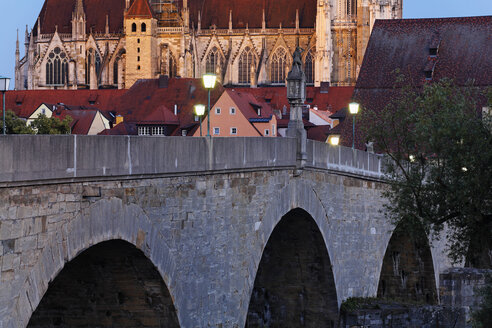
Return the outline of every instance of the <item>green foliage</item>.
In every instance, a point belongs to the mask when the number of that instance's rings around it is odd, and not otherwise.
[[[376,308],[378,307],[377,303],[381,301],[376,298],[373,298],[369,297],[365,298],[361,297],[350,297],[343,301],[341,305],[340,310],[342,313],[348,313],[362,308],[366,309],[371,308]]]
[[[473,312],[472,316],[473,320],[473,328],[484,328],[489,327],[490,323],[492,323],[492,276],[486,276],[486,286],[480,289],[479,294],[483,297],[481,307],[478,311]]]
[[[31,123],[32,128],[39,134],[69,134],[71,130],[70,125],[73,119],[69,116],[66,116],[65,119],[61,120],[58,118],[53,116],[49,118],[42,114]]]
[[[17,117],[13,111],[9,110],[7,110],[5,115],[6,129],[6,133],[9,134],[33,134],[35,133],[30,127],[26,125],[26,121],[22,119]]]
[[[366,139],[374,140],[377,150],[389,156],[386,165],[388,188],[384,195],[389,200],[385,210],[396,225],[405,224],[407,228],[422,226],[427,234],[434,233],[435,238],[447,225],[448,248],[450,257],[457,262],[466,258],[474,266],[490,267],[491,264],[485,253],[492,248],[492,142],[490,124],[490,115],[484,114],[482,118],[475,101],[484,95],[471,86],[465,87],[456,87],[451,80],[443,80],[418,89],[408,85],[394,91],[395,98],[381,111],[375,111],[369,108],[364,109],[363,120],[370,123],[365,126]]]

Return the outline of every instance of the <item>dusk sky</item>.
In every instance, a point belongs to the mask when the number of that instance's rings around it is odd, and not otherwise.
[[[23,56],[24,50],[23,45],[26,23],[31,29],[45,0],[1,0],[0,11],[0,44],[2,44],[0,58],[0,75],[14,78],[15,50],[16,30],[19,29],[19,33],[21,45],[21,57]],[[492,15],[492,0],[403,0],[404,13],[403,14],[404,18],[454,17]]]

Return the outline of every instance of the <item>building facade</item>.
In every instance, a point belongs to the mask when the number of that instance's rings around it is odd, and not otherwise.
[[[340,86],[351,85],[355,83],[372,27],[376,19],[393,19],[402,17],[402,0],[227,0],[46,0],[32,31],[25,34],[25,54],[21,58],[18,41],[16,52],[16,89],[68,89],[129,88],[139,79],[148,79],[163,75],[197,78],[206,73],[216,73],[223,84],[248,86],[283,85],[296,47],[303,48],[304,69],[309,84],[319,86],[323,81]]]

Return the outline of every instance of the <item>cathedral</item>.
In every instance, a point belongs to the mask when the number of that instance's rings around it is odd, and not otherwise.
[[[160,76],[198,78],[207,73],[215,73],[223,85],[254,86],[284,85],[296,46],[303,48],[302,61],[308,85],[320,86],[324,82],[337,86],[349,86],[355,83],[375,19],[397,19],[402,17],[402,0],[46,0],[32,31],[25,30],[25,55],[21,57],[18,40],[16,49],[15,90],[50,89],[79,89],[130,88],[138,79],[151,79]]]

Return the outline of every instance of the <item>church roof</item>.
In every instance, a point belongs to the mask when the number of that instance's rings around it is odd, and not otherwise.
[[[278,28],[281,23],[283,28],[294,28],[296,23],[296,10],[299,10],[299,18],[300,28],[314,28],[316,19],[317,9],[317,0],[214,0],[188,0],[190,11],[190,24],[197,26],[199,11],[201,14],[201,28],[208,28],[214,25],[218,28],[226,30],[229,26],[230,11],[232,10],[232,18],[233,28],[244,28],[248,25],[249,28],[262,28],[263,10],[265,10],[266,28]]]
[[[190,11],[190,25],[197,28],[199,12],[201,13],[201,27],[207,29],[213,26],[226,30],[229,26],[229,17],[232,10],[232,18],[233,28],[261,28],[265,9],[266,28],[277,28],[281,25],[285,28],[294,28],[296,23],[296,11],[299,10],[299,28],[314,28],[316,19],[317,7],[316,0],[191,0],[187,0]],[[125,7],[125,0],[83,0],[83,6],[87,21],[87,32],[104,33],[106,24],[106,14],[109,18],[109,27],[110,33],[122,33]],[[56,25],[59,33],[71,33],[71,24],[72,14],[76,8],[77,0],[45,0],[39,16],[42,34],[49,34],[54,33]],[[146,0],[132,0],[128,15],[143,17],[152,17],[152,12]],[[175,0],[177,6],[183,9],[183,0]],[[37,35],[37,21],[33,27],[34,35]]]
[[[109,27],[110,33],[123,33],[123,21],[125,6],[125,0],[83,0],[83,6],[86,16],[87,22],[86,26],[88,34],[91,30],[95,33],[104,33],[106,25],[106,17],[108,14],[109,22]],[[50,34],[55,32],[56,25],[59,33],[72,33],[72,24],[71,26],[72,14],[76,7],[76,0],[45,0],[44,4],[39,15],[39,20],[42,34]],[[37,21],[33,27],[34,35],[37,35]]]
[[[146,0],[135,0],[131,6],[130,7],[127,14],[126,15],[127,18],[152,18],[153,14],[148,1]]]

